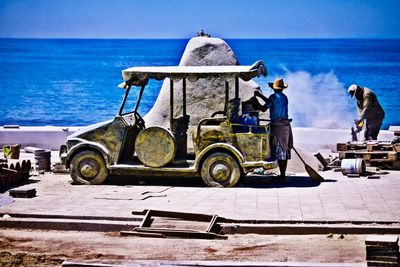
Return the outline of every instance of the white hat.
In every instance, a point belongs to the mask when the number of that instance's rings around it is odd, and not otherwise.
[[[348,92],[351,96],[352,97],[353,97],[357,90],[358,86],[356,84],[352,84],[350,87],[349,85]]]

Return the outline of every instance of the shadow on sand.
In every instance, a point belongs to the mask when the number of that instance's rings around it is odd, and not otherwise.
[[[26,185],[38,183],[40,181],[36,179],[32,179],[30,178],[27,180],[16,183],[12,183],[7,185],[0,186],[0,193],[5,193],[9,190],[15,188]]]
[[[106,179],[105,185],[112,185],[123,186],[127,185],[148,186],[163,186],[186,187],[206,187],[206,186],[200,177],[148,177],[126,176],[121,176],[111,175]],[[321,184],[318,182],[312,182],[308,176],[289,176],[287,183],[279,183],[274,180],[275,176],[248,175],[237,184],[236,187],[244,188],[273,188],[296,187],[315,187]],[[336,180],[330,179],[325,179],[324,183],[329,182],[336,182]]]

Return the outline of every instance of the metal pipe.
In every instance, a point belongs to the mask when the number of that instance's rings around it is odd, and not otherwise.
[[[139,93],[138,99],[135,106],[134,112],[137,113],[137,110],[141,100],[145,86],[146,85],[142,85]]]
[[[183,97],[183,115],[185,118],[186,114],[186,78],[183,78],[182,81],[182,85],[183,95],[182,99]]]
[[[226,115],[228,111],[229,95],[229,82],[227,81],[225,81],[225,102],[224,109]]]
[[[127,99],[127,97],[129,93],[131,86],[132,85],[126,85],[128,86],[125,90],[125,92],[122,103],[121,104],[118,115],[122,115],[123,110],[125,105],[125,103]]]
[[[173,121],[173,117],[174,115],[173,116],[174,108],[173,110],[174,96],[174,86],[173,81],[170,77],[170,129],[172,129]]]
[[[235,77],[235,98],[239,98],[239,78],[237,77]]]

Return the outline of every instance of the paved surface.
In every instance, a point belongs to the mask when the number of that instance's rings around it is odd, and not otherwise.
[[[337,172],[330,171],[321,173],[327,180],[320,184],[311,182],[305,173],[289,177],[288,183],[284,184],[273,183],[270,177],[247,177],[240,186],[233,188],[208,188],[204,186],[200,178],[137,178],[113,177],[106,184],[93,186],[79,185],[72,185],[70,176],[66,174],[56,174],[48,173],[30,178],[30,183],[19,188],[37,188],[37,197],[29,199],[17,198],[9,204],[5,201],[0,201],[0,213],[16,213],[62,215],[82,215],[105,216],[132,217],[131,212],[146,209],[155,209],[173,211],[214,214],[231,219],[255,220],[298,221],[337,221],[400,222],[400,171],[392,171],[388,174],[380,176],[380,179],[354,178],[348,178]],[[3,190],[0,198],[8,197],[8,192]]]

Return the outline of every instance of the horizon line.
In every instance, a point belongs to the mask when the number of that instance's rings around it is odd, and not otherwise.
[[[261,38],[253,37],[217,37],[211,36],[211,38],[215,38],[231,40],[305,40],[309,39],[316,40],[400,40],[400,37],[259,37]],[[162,37],[159,38],[155,37],[134,37],[130,38],[114,37],[4,37],[0,36],[0,39],[25,39],[35,40],[33,39],[42,40],[103,40],[186,40],[194,38],[199,36],[187,37],[174,37],[170,38]],[[208,36],[203,38],[209,38]]]

